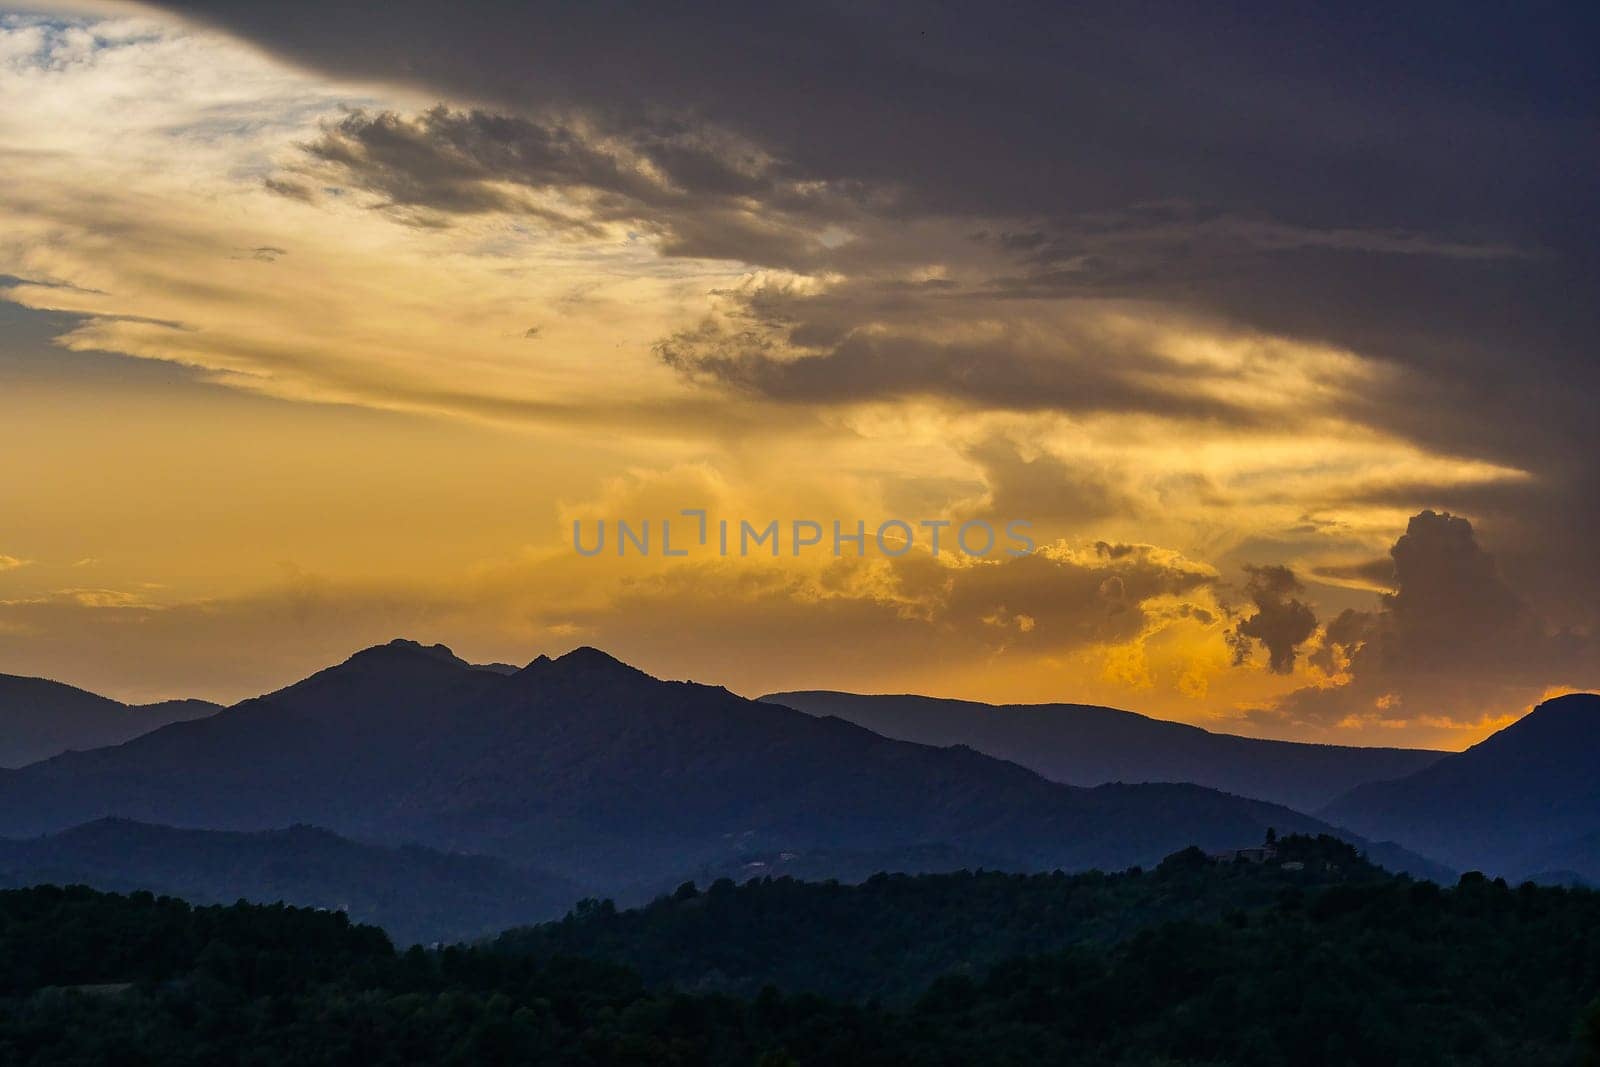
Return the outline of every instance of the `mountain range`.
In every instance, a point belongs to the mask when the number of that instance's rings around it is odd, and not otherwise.
[[[1029,768],[1054,781],[1087,787],[1112,782],[1187,782],[1308,811],[1318,810],[1358,785],[1407,776],[1430,765],[1447,755],[1438,751],[1308,744],[1241,737],[1107,707],[1075,704],[1001,705],[909,695],[862,695],[828,690],[773,693],[760,699],[816,715],[838,717],[886,736],[933,746],[964,745]]]
[[[170,723],[206,717],[220,710],[219,705],[197,700],[176,700],[147,705],[128,705],[64,684],[40,678],[0,675],[0,767],[16,768],[70,750],[115,745]]]
[[[1258,844],[1269,827],[1285,832],[1337,832],[1329,824],[1291,809],[1190,784],[1067,786],[965,746],[939,748],[886,738],[854,724],[742,698],[720,687],[658,680],[591,648],[535,661],[518,671],[474,666],[442,647],[398,641],[366,650],[294,685],[196,721],[176,723],[113,747],[69,753],[0,774],[0,834],[13,837],[55,833],[108,815],[188,829],[262,831],[303,823],[367,842],[477,853],[547,872],[622,899],[645,897],[696,871],[738,871],[751,862],[810,860],[813,876],[826,876],[829,855],[892,869],[982,858],[1008,870],[1114,868],[1153,863],[1188,844],[1222,850]],[[1344,835],[1393,868],[1435,873],[1441,869],[1416,856]]]
[[[277,691],[222,710],[196,701],[136,709],[44,680],[0,678],[12,721],[25,706],[59,738],[94,744],[84,723],[145,724],[145,712],[188,716],[125,739],[0,771],[0,837],[0,871],[14,878],[69,876],[111,888],[143,885],[208,900],[238,895],[341,907],[326,873],[339,864],[390,884],[423,886],[415,914],[374,920],[423,936],[465,936],[507,916],[523,922],[593,893],[638,902],[688,879],[770,875],[857,881],[878,870],[926,872],[971,868],[1023,871],[1144,866],[1190,844],[1221,851],[1257,844],[1267,831],[1338,834],[1387,867],[1441,880],[1462,869],[1554,881],[1600,882],[1599,696],[1581,693],[1552,700],[1465,753],[1307,745],[1232,737],[1112,709],[1074,705],[992,706],[920,697],[803,692],[746,700],[721,687],[656,679],[591,647],[517,667],[468,663],[446,648],[397,639]],[[378,899],[349,906],[382,910]]]
[[[1181,780],[1286,805],[1370,839],[1394,842],[1454,870],[1478,870],[1509,878],[1600,885],[1600,695],[1573,694],[1546,701],[1508,727],[1462,753],[1312,745],[1231,736],[1109,708],[1070,704],[998,706],[909,695],[874,696],[826,691],[774,693],[761,700],[853,722],[888,736],[935,745],[963,744],[1028,767],[1053,780],[1082,785],[1108,781],[1143,782]]]

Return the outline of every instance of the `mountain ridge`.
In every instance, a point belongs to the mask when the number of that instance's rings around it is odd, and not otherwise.
[[[1600,694],[1574,693],[1545,701],[1517,721],[1474,746],[1399,780],[1360,785],[1319,812],[1357,830],[1394,838],[1461,868],[1475,867],[1511,878],[1541,870],[1541,858],[1600,831]]]
[[[170,700],[142,705],[126,704],[72,685],[38,677],[0,674],[0,768],[17,768],[71,750],[84,750],[118,744],[171,723],[205,717],[220,711],[222,706],[199,700]]]
[[[767,694],[760,701],[787,705],[812,715],[841,717],[891,737],[932,745],[965,744],[989,755],[1021,764],[1052,780],[1084,787],[1112,782],[1186,781],[1303,810],[1316,810],[1360,783],[1404,776],[1447,755],[1427,750],[1338,746],[1241,737],[1105,706],[1072,704],[998,705],[906,694],[872,695],[825,690],[806,690]]]

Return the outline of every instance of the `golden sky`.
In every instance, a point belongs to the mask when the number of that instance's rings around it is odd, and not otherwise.
[[[1551,453],[1484,442],[1445,417],[1471,400],[1387,349],[1403,332],[1328,331],[1194,294],[1183,283],[1341,257],[1424,271],[1509,271],[1548,252],[1494,230],[1465,234],[1230,205],[1196,209],[1158,200],[1083,212],[917,199],[914,176],[899,181],[785,154],[784,128],[689,111],[632,125],[580,96],[507,102],[506,96],[329,64],[152,8],[101,5],[0,14],[0,672],[50,676],[123,699],[246,698],[397,635],[450,644],[461,656],[515,662],[591,643],[658,675],[716,682],[748,695],[793,688],[913,691],[987,700],[1101,703],[1236,732],[1347,743],[1465,746],[1551,692],[1598,682],[1591,622],[1517,574],[1541,543],[1501,505],[1574,473]],[[663,519],[686,507],[736,521],[1028,520],[1040,551],[1029,557],[846,556],[581,558],[571,548],[573,521]],[[1119,284],[1091,284],[1109,262]]]

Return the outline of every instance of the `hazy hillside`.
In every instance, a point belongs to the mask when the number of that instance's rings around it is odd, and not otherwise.
[[[1520,720],[1473,747],[1398,781],[1363,785],[1326,807],[1322,816],[1359,832],[1394,839],[1461,869],[1477,869],[1513,877],[1574,865],[1585,858],[1582,840],[1600,832],[1600,694],[1574,694],[1546,701]],[[1594,870],[1594,859],[1582,865]]]
[[[51,832],[107,814],[186,827],[253,830],[306,822],[365,839],[486,853],[554,872],[611,893],[647,893],[705,869],[732,870],[751,857],[897,852],[942,847],[1018,870],[1117,868],[1154,861],[1190,843],[1220,849],[1255,843],[1271,825],[1283,832],[1329,830],[1327,824],[1288,809],[1189,785],[1131,785],[1074,789],[966,748],[936,748],[887,739],[852,724],[743,699],[719,687],[656,680],[591,648],[534,663],[512,675],[476,669],[441,648],[398,642],[367,650],[294,686],[197,722],[175,724],[117,747],[66,755],[0,776],[0,831],[11,836]]]
[[[0,675],[0,767],[16,768],[67,751],[115,745],[168,724],[208,716],[221,709],[217,705],[195,700],[171,701],[150,705],[127,705],[62,683],[36,678]]]
[[[1315,810],[1359,784],[1402,777],[1433,763],[1446,753],[1423,750],[1331,746],[1244,738],[1110,708],[1077,704],[1000,705],[908,695],[865,695],[828,691],[777,692],[759,699],[820,716],[835,716],[893,738],[940,746],[962,744],[1027,767],[1053,780],[1086,787],[1111,782],[1189,782],[1302,810]]]
[[[562,915],[584,894],[571,883],[486,857],[448,854],[415,846],[388,848],[360,844],[307,825],[255,833],[183,830],[107,818],[46,837],[23,840],[0,839],[0,888],[48,883],[83,884],[110,891],[146,890],[181,897],[194,903],[279,902],[346,912],[352,920],[382,926],[398,944],[474,938],[499,932],[509,926]]]
[[[1595,832],[1527,853],[1520,861],[1523,869],[1518,877],[1525,877],[1547,884],[1567,884],[1600,887],[1600,832]]]

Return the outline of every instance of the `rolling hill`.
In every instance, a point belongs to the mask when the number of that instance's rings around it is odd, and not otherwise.
[[[820,716],[834,716],[893,738],[939,746],[962,744],[1029,768],[1054,781],[1087,787],[1112,782],[1188,782],[1301,810],[1316,810],[1360,784],[1406,776],[1440,759],[1446,753],[1423,750],[1334,746],[1238,737],[1107,707],[1074,704],[1000,705],[908,695],[865,695],[828,691],[799,691],[770,694],[759,699]]]
[[[1572,694],[1544,702],[1523,718],[1471,748],[1399,780],[1362,785],[1326,807],[1320,814],[1360,832],[1396,840],[1461,869],[1476,869],[1513,878],[1581,864],[1593,872],[1596,860],[1585,860],[1585,839],[1592,843],[1600,825],[1600,694]]]
[[[65,684],[38,678],[0,675],[0,767],[15,768],[68,751],[116,745],[170,723],[206,717],[221,709],[218,705],[196,700],[178,700],[149,705],[127,705]]]
[[[657,680],[592,648],[537,660],[513,674],[476,668],[443,649],[401,641],[368,649],[295,685],[195,722],[174,724],[113,748],[71,753],[0,775],[0,835],[46,834],[107,815],[195,829],[263,830],[304,822],[364,840],[487,854],[548,871],[623,898],[647,895],[703,870],[736,870],[752,858],[873,855],[892,868],[898,855],[925,858],[943,848],[1017,870],[1116,868],[1149,863],[1190,844],[1216,849],[1255,844],[1270,825],[1282,832],[1325,832],[1329,825],[1283,807],[1183,784],[1070,787],[964,747],[937,748],[884,738],[861,727],[739,697],[719,687]],[[1418,858],[1374,853],[1391,868],[1437,871]]]

